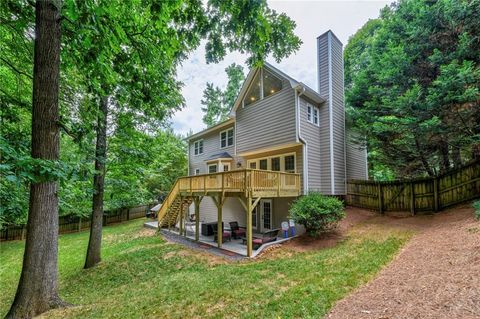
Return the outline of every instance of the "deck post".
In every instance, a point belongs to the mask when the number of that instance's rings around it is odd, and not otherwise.
[[[199,197],[194,197],[195,218],[195,241],[199,241],[199,214],[201,198]]]
[[[181,196],[180,199],[180,205],[179,210],[180,208],[179,217],[179,234],[182,235],[183,235],[183,196]]]
[[[247,215],[247,243],[247,257],[251,257],[252,255],[252,210],[253,212],[252,204],[252,200],[250,192],[248,192],[247,201],[247,206],[246,204],[247,210],[246,209]]]
[[[223,226],[222,228],[223,222],[223,210],[224,198],[223,194],[218,194],[218,198],[212,197],[217,207],[217,240],[218,248],[222,248],[223,236]]]

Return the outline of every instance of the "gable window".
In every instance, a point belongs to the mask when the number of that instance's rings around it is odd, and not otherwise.
[[[273,74],[268,71],[263,69],[262,71],[263,75],[263,97],[267,97],[281,90],[282,88],[282,83],[280,79],[276,78]]]
[[[211,173],[216,173],[217,171],[217,164],[210,164],[212,165],[208,165],[208,171],[211,175]]]
[[[243,101],[243,106],[246,106],[271,95],[281,90],[282,90],[282,81],[278,78],[271,72],[262,68],[256,74],[252,81]]]
[[[194,155],[198,155],[203,154],[203,140],[199,140],[194,142]]]
[[[246,94],[244,100],[244,106],[250,105],[251,104],[261,99],[261,81],[260,72],[257,72],[257,73],[251,84],[249,89]]]
[[[234,141],[234,133],[233,128],[220,132],[220,144],[221,148],[232,146]]]
[[[307,121],[315,125],[319,126],[319,108],[317,107],[315,107],[307,103]]]

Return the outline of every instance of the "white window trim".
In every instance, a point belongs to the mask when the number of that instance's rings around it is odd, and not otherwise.
[[[268,98],[282,91],[283,89],[283,83],[282,78],[270,70],[268,72],[282,82],[282,88],[278,91],[275,92],[271,94],[266,97],[264,96],[263,77],[263,72],[264,68],[262,68],[257,72],[260,72],[260,98],[256,101],[254,101],[248,105],[246,106],[250,106],[253,105],[266,98]],[[242,98],[242,108],[245,108],[245,103],[244,103],[246,95],[249,91],[254,82],[253,81],[255,78],[256,74],[255,74],[252,79]]]
[[[234,146],[235,142],[235,135],[234,128],[231,128],[224,130],[219,133],[220,147],[222,149],[228,148]],[[231,131],[232,131],[232,143],[230,146],[228,143],[228,132]],[[222,134],[225,133],[226,133],[226,146],[223,146],[222,148]]]
[[[307,121],[308,122],[316,126],[320,126],[320,111],[318,107],[314,106],[309,103],[306,103]],[[315,123],[315,119],[314,121],[315,115],[315,111],[317,115],[317,123]],[[309,114],[309,110],[310,108],[311,112]]]
[[[214,174],[219,172],[219,167],[218,162],[215,163],[207,164],[207,173],[210,174]],[[216,166],[216,172],[214,173],[210,173],[210,167],[212,166]]]
[[[291,152],[287,153],[284,153],[273,155],[266,157],[257,158],[253,159],[247,160],[247,165],[248,169],[250,167],[250,163],[255,162],[256,164],[257,169],[259,169],[260,165],[259,164],[260,160],[268,159],[267,160],[267,170],[271,170],[271,158],[275,158],[279,157],[280,159],[280,172],[285,172],[285,163],[284,158],[287,156],[293,155],[294,157],[295,170],[293,173],[297,173],[297,159],[296,152]]]
[[[193,142],[194,150],[194,156],[198,156],[203,154],[204,152],[204,140],[202,139],[198,139],[200,140],[197,140]],[[202,142],[202,152],[200,152],[196,154],[196,144]]]

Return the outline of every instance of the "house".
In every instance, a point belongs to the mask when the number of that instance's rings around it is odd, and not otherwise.
[[[342,196],[346,194],[346,179],[368,179],[367,170],[366,150],[356,143],[345,126],[343,60],[342,44],[332,32],[328,31],[317,38],[317,60],[318,90],[313,89],[267,63],[263,67],[250,70],[232,109],[228,120],[188,137],[189,175],[178,180],[159,212],[159,225],[164,227],[178,225],[180,234],[187,234],[185,220],[194,215],[195,222],[194,237],[199,241],[201,225],[217,224],[220,219],[226,229],[233,220],[246,227],[246,255],[252,256],[252,234],[280,228],[282,222],[287,221],[289,205],[297,197],[310,191],[318,191],[327,195]],[[218,247],[226,239],[222,236],[218,236]],[[301,225],[297,225],[297,233],[302,231]]]

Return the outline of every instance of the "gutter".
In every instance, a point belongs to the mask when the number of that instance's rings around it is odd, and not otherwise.
[[[303,144],[304,152],[302,157],[303,163],[303,179],[304,185],[303,189],[304,194],[308,194],[308,145],[306,140],[302,137],[301,133],[300,116],[299,111],[300,105],[299,100],[300,96],[305,93],[305,87],[300,85],[295,88],[295,109],[297,132],[297,139]],[[302,91],[300,93],[296,90],[301,87]]]

